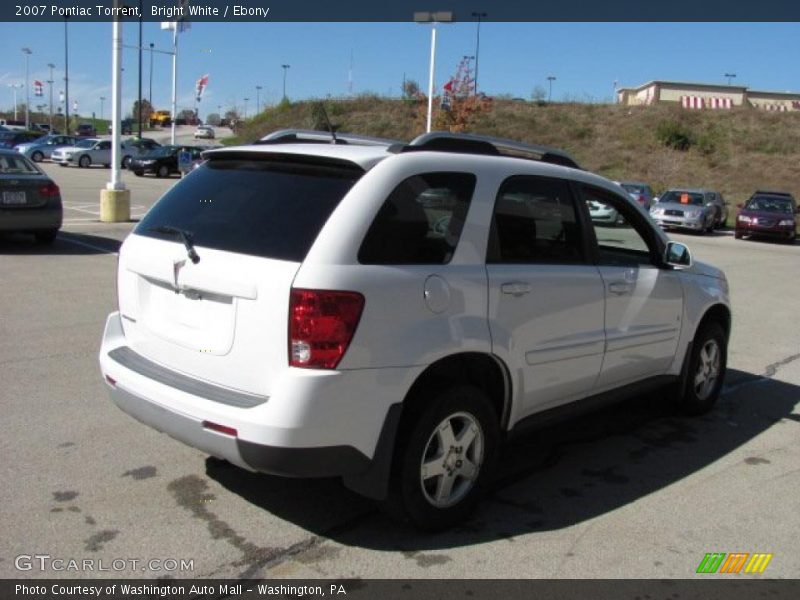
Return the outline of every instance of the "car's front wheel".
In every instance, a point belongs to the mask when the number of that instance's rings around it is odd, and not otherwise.
[[[497,416],[486,394],[475,387],[460,386],[445,390],[432,397],[413,425],[405,429],[407,436],[398,448],[391,502],[400,506],[403,513],[419,528],[430,531],[445,529],[466,518],[475,507],[490,478],[500,436]]]
[[[36,151],[32,153],[31,158],[34,162],[41,162],[44,158],[44,157],[43,153],[39,151]]]
[[[123,157],[122,161],[121,166],[123,169],[127,169],[129,166],[131,161],[131,157],[127,155]]]
[[[160,165],[157,170],[157,174],[156,172],[157,177],[161,178],[168,177],[169,175],[169,168],[165,165]]]
[[[687,414],[698,415],[707,412],[712,408],[719,396],[726,370],[727,358],[727,338],[722,326],[716,322],[710,322],[701,326],[695,336],[686,372],[686,379],[682,395],[679,400],[680,409]]]

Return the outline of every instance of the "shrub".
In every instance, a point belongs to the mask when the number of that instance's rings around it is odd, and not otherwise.
[[[663,121],[658,124],[656,131],[657,140],[665,146],[669,148],[681,151],[688,151],[694,143],[694,137],[690,129],[675,121]]]

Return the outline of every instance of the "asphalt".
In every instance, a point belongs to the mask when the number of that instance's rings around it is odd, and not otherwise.
[[[68,169],[46,165],[61,187],[68,207],[64,228],[52,247],[42,248],[23,236],[0,237],[0,404],[3,408],[0,477],[0,577],[211,577],[442,578],[691,578],[706,552],[769,552],[774,555],[763,577],[796,577],[800,569],[800,409],[800,353],[798,315],[800,246],[736,240],[728,232],[706,237],[675,234],[700,259],[722,267],[729,276],[734,312],[728,375],[721,401],[711,414],[695,419],[677,416],[660,395],[649,396],[544,430],[504,448],[496,487],[474,516],[460,528],[436,535],[421,534],[384,516],[372,503],[348,491],[336,480],[298,480],[251,474],[209,458],[132,420],[109,402],[98,368],[97,355],[106,314],[116,309],[115,252],[133,224],[98,224],[99,191],[110,174],[106,169]],[[102,561],[109,571],[17,570],[18,555],[48,554],[51,558]],[[139,214],[177,181],[125,176]],[[192,571],[156,570],[131,566],[130,560],[193,560]],[[122,571],[110,567],[116,558],[126,561]]]

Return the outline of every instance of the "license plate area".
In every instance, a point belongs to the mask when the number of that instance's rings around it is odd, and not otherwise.
[[[4,191],[2,194],[2,204],[8,206],[16,206],[23,205],[27,204],[27,195],[25,191]]]

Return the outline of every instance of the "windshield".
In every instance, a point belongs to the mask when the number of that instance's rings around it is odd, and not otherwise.
[[[2,154],[0,157],[0,174],[40,174],[40,171],[31,163],[21,156]]]
[[[671,203],[689,205],[700,206],[704,206],[704,195],[701,193],[697,193],[681,191],[668,191],[659,198],[659,204]]]
[[[644,194],[647,192],[643,186],[631,184],[626,184],[621,184],[624,189],[630,193],[639,194]]]
[[[168,191],[145,216],[134,231],[139,235],[168,239],[173,239],[157,230],[165,226],[175,227],[189,232],[197,246],[283,260],[302,261],[328,218],[341,200],[363,173],[360,169],[268,160],[241,160],[220,158],[206,163]]]
[[[773,197],[759,197],[750,199],[744,207],[746,210],[792,214],[793,210],[792,204],[789,199]]]

